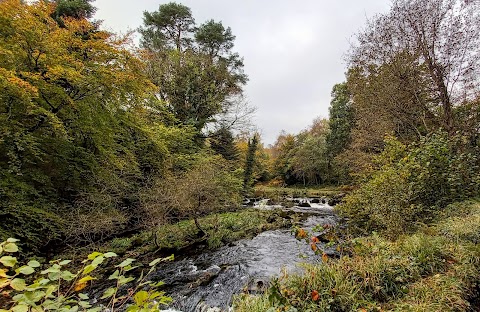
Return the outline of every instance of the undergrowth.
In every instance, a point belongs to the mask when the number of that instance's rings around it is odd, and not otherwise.
[[[278,280],[274,280],[266,293],[256,296],[246,294],[236,297],[234,307],[237,312],[272,311],[469,311],[473,309],[471,303],[476,295],[477,284],[480,279],[480,200],[473,200],[449,206],[444,213],[444,218],[434,225],[422,228],[414,234],[400,236],[394,241],[375,234],[365,237],[353,239],[349,243],[352,254],[338,260],[326,259],[321,265],[306,265],[304,273],[300,275],[283,275]]]
[[[126,255],[138,257],[140,255],[155,252],[174,252],[193,245],[197,243],[202,243],[206,244],[208,248],[217,248],[225,244],[244,238],[250,237],[267,230],[283,227],[291,226],[291,221],[282,217],[275,211],[262,211],[254,208],[233,212],[218,213],[199,218],[199,222],[207,235],[204,235],[197,229],[193,220],[185,220],[172,224],[167,224],[160,226],[153,230],[139,233],[130,237],[116,238],[105,243],[100,246],[89,246],[82,249],[69,250],[63,257],[77,258],[94,250],[107,251],[112,251],[120,255]]]

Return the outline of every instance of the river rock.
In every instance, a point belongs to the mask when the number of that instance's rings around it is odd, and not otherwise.
[[[266,203],[266,205],[271,206],[276,205],[277,203],[277,202],[271,199],[268,199]]]
[[[341,194],[334,195],[328,202],[328,203],[330,206],[334,206],[340,203],[341,203],[342,199],[347,195],[344,193],[339,193]]]
[[[318,198],[314,198],[310,200],[310,203],[320,203],[320,199]]]
[[[243,205],[248,206],[254,206],[254,201],[250,200],[252,199],[246,198],[245,200],[244,198]]]

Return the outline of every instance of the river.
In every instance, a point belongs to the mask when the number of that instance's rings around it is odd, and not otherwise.
[[[306,242],[297,240],[289,228],[264,232],[251,239],[244,239],[215,250],[204,250],[196,254],[162,265],[152,278],[153,280],[164,281],[167,293],[174,298],[174,303],[169,307],[170,311],[192,312],[197,311],[228,311],[232,303],[233,295],[243,292],[255,293],[264,290],[271,278],[280,274],[283,269],[293,272],[301,271],[300,263],[313,263],[321,261],[319,256],[315,255]],[[310,207],[304,207],[294,206],[290,208],[266,205],[266,201],[262,201],[255,204],[258,209],[281,209],[290,213],[295,213],[302,216],[299,226],[310,231],[318,224],[335,224],[337,219],[332,207],[327,204],[310,203],[310,199],[296,199],[295,202],[309,203]]]

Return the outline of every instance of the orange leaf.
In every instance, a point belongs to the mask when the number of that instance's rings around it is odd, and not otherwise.
[[[75,286],[74,290],[77,292],[82,290],[87,286],[87,282],[83,282],[85,283],[77,283]]]
[[[324,253],[322,255],[322,260],[323,262],[327,262],[328,260],[328,255]]]
[[[301,230],[300,228],[297,232],[297,237],[299,238],[303,238],[307,237],[307,234],[304,229],[301,228]]]
[[[317,247],[315,243],[311,243],[310,245],[312,250],[315,252],[317,249]]]
[[[319,295],[318,291],[314,290],[313,290],[311,294],[312,300],[314,301],[318,301],[319,299]]]
[[[319,241],[318,237],[314,236],[311,237],[311,242],[314,243],[318,243]]]

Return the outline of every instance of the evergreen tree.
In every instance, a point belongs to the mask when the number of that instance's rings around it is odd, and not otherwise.
[[[244,181],[243,185],[244,193],[246,194],[249,192],[252,185],[254,181],[253,180],[253,170],[255,162],[255,155],[259,141],[258,134],[255,134],[252,139],[249,139],[248,144],[248,148],[246,158],[244,173]]]
[[[228,128],[222,127],[211,135],[210,144],[211,148],[218,154],[222,156],[227,160],[236,160],[238,157],[238,151],[235,145],[234,138],[232,133]]]

